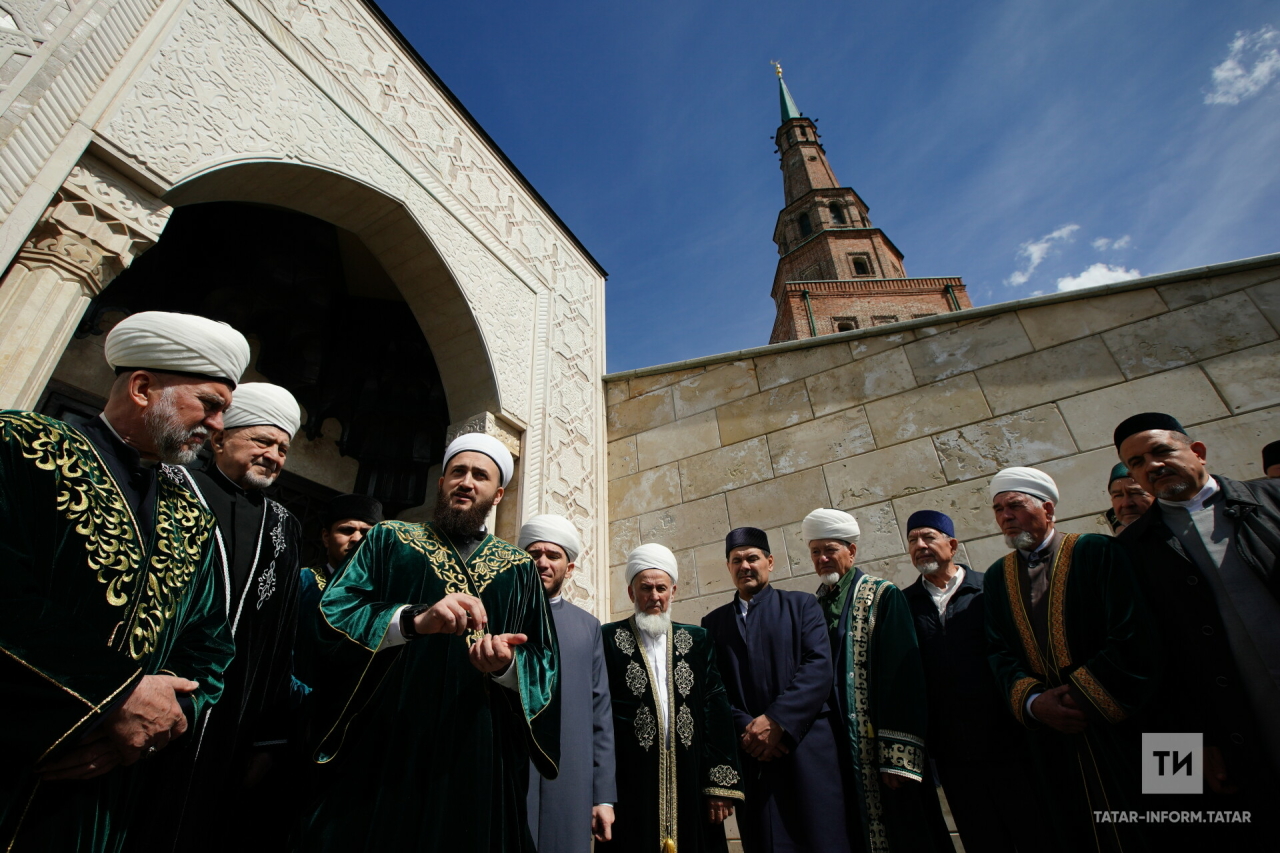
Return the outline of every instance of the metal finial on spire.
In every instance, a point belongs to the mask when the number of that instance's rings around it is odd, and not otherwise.
[[[781,79],[783,75],[783,71],[782,67],[778,61],[774,60],[770,60],[770,64],[775,68],[777,76]]]
[[[782,67],[778,61],[770,61],[775,69],[778,77],[780,88],[779,92],[782,123],[802,116],[790,93],[783,77]]]

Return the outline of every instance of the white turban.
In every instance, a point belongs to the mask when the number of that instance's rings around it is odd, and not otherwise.
[[[250,382],[238,385],[234,390],[232,404],[223,416],[224,427],[228,429],[248,426],[269,425],[282,429],[292,438],[300,427],[301,409],[292,394],[282,387],[270,383]]]
[[[1010,491],[1024,493],[1045,500],[1051,501],[1056,505],[1059,500],[1059,493],[1055,483],[1051,477],[1043,472],[1029,467],[1010,467],[1000,471],[992,478],[989,491],[992,501],[1000,493]]]
[[[630,552],[627,559],[625,574],[626,582],[629,586],[636,575],[644,570],[657,569],[666,572],[670,577],[673,584],[678,583],[678,568],[675,556],[669,548],[657,543],[649,543],[641,545]]]
[[[852,543],[856,542],[860,534],[860,529],[856,519],[850,514],[836,509],[818,508],[807,515],[802,523],[802,537],[807,543],[815,540],[832,539]]]
[[[112,369],[130,368],[206,376],[236,384],[247,367],[251,358],[249,344],[243,335],[227,324],[196,315],[155,311],[135,313],[119,322],[107,336],[104,348],[105,357]]]
[[[578,533],[572,522],[562,516],[550,514],[541,514],[533,517],[521,527],[518,539],[518,546],[522,549],[526,549],[535,542],[545,542],[557,545],[564,549],[569,562],[575,562],[582,548]]]
[[[447,470],[450,460],[459,453],[469,451],[481,453],[493,460],[500,470],[501,478],[500,486],[505,488],[513,475],[514,463],[512,455],[499,440],[483,433],[465,433],[455,438],[448,446],[445,453],[442,467]]]

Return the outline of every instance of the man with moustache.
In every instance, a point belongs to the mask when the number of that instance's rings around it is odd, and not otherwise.
[[[202,720],[222,692],[222,676],[234,653],[218,577],[213,566],[215,523],[174,465],[190,463],[211,432],[223,426],[222,415],[251,356],[247,340],[227,325],[191,315],[144,311],[121,320],[106,337],[104,355],[117,374],[102,414],[77,427],[30,412],[0,412],[0,651],[0,739],[6,758],[0,776],[0,841],[7,850],[116,851],[126,844],[126,835],[153,818],[135,807],[153,756]]]
[[[1111,470],[1108,485],[1108,492],[1112,506],[1106,516],[1115,536],[1135,522],[1149,509],[1156,499],[1133,479],[1124,463],[1116,463]]]
[[[1137,482],[1158,499],[1153,507],[1119,536],[1135,564],[1143,589],[1152,602],[1169,677],[1165,681],[1146,731],[1203,732],[1205,784],[1214,802],[1204,808],[1252,810],[1253,828],[1236,827],[1228,832],[1247,849],[1274,847],[1275,829],[1271,806],[1280,790],[1280,574],[1276,569],[1280,547],[1280,481],[1267,479],[1244,482],[1209,473],[1209,447],[1192,439],[1176,418],[1164,413],[1142,413],[1125,420],[1115,429],[1114,440],[1119,456]]]
[[[327,771],[317,807],[305,823],[300,845],[308,850],[377,851],[419,849],[516,853],[535,850],[525,815],[529,761],[549,779],[557,774],[560,726],[558,650],[546,596],[528,554],[488,534],[485,525],[490,509],[501,500],[514,468],[510,452],[494,437],[475,433],[460,435],[446,448],[433,522],[422,524],[388,521],[374,527],[326,588],[321,603],[320,666],[334,673],[334,688],[319,692],[318,729],[323,735],[314,757]]]
[[[235,390],[221,429],[211,433],[212,464],[202,471],[181,470],[189,486],[217,519],[215,564],[225,587],[225,616],[236,647],[236,656],[224,675],[224,691],[218,708],[205,716],[194,736],[159,758],[147,798],[158,815],[142,834],[151,849],[222,850],[238,841],[285,842],[292,818],[280,814],[280,795],[270,796],[259,787],[273,764],[283,758],[293,732],[291,674],[296,621],[300,527],[291,512],[264,494],[282,471],[302,414],[296,400],[285,388],[267,383],[242,383]],[[240,814],[242,821],[224,821],[226,814]]]
[[[561,716],[559,775],[554,779],[543,778],[531,763],[528,808],[530,828],[539,853],[589,853],[593,836],[599,843],[610,840],[616,796],[613,722],[600,622],[586,611],[569,602],[561,595],[564,582],[573,574],[582,546],[574,524],[560,515],[543,514],[532,518],[519,530],[518,545],[529,553],[548,597],[560,653],[560,682]]]
[[[830,698],[832,679],[831,653],[822,611],[814,597],[808,593],[773,589],[770,579],[775,564],[766,532],[746,526],[729,532],[725,542],[728,573],[737,590],[733,600],[703,617],[702,624],[714,642],[739,738],[739,755],[744,779],[745,801],[737,816],[745,853],[800,853],[848,853],[853,849],[847,833],[844,796]]]
[[[609,676],[616,738],[618,813],[610,841],[596,844],[600,853],[700,853],[728,851],[723,822],[732,812],[734,802],[743,798],[731,709],[717,668],[714,644],[703,628],[672,622],[669,610],[680,577],[675,555],[662,544],[642,544],[628,555],[624,576],[635,611],[631,618],[603,625],[606,666]]]
[[[1011,467],[996,473],[989,487],[995,521],[1012,551],[986,570],[983,590],[990,665],[1006,710],[1024,729],[1049,825],[1041,836],[1068,853],[1146,849],[1149,837],[1141,824],[1095,821],[1094,810],[1137,810],[1140,793],[1139,759],[1141,752],[1139,720],[1155,693],[1161,667],[1157,636],[1124,547],[1112,537],[1094,534],[1061,534],[1054,526],[1059,490],[1050,476],[1033,468]]]
[[[928,706],[927,746],[966,851],[1012,852],[1036,836],[1038,808],[1025,782],[1032,772],[1015,720],[1000,706],[987,659],[983,601],[983,575],[955,560],[959,544],[952,519],[941,511],[919,510],[907,520],[907,551],[920,577],[903,590],[912,612],[926,679]]]

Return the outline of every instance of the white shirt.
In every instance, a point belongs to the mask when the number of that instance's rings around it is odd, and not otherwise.
[[[965,575],[965,569],[957,566],[957,572],[948,581],[944,587],[939,587],[925,577],[922,583],[928,592],[938,610],[940,618],[945,622],[945,611],[950,598],[954,595]]]
[[[742,616],[746,617],[749,607],[750,601],[743,599],[740,596],[738,599],[738,605]]]
[[[1210,477],[1204,486],[1191,499],[1184,501],[1176,501],[1159,499],[1162,504],[1176,507],[1180,507],[1193,514],[1205,509],[1205,504],[1220,488],[1216,480]]]
[[[665,737],[669,736],[667,669],[667,646],[669,631],[655,637],[640,629],[639,636],[652,669],[655,682],[654,688]]]

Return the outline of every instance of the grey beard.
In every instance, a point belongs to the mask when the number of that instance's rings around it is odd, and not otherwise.
[[[268,488],[276,481],[280,472],[278,470],[274,472],[266,472],[264,468],[261,472],[252,467],[242,476],[242,480],[239,485],[243,488],[248,489],[260,490]]]
[[[180,421],[173,399],[174,387],[169,387],[162,390],[155,403],[143,412],[143,423],[157,450],[157,454],[162,462],[177,465],[189,465],[198,459],[199,446],[189,443],[196,437],[207,439],[208,431],[201,426],[190,430]]]
[[[1028,552],[1035,548],[1039,543],[1035,536],[1026,530],[1013,536],[1005,536],[1004,539],[1007,547],[1014,549]]]
[[[935,561],[928,561],[928,562],[913,564],[920,574],[930,574],[937,571],[940,567],[939,563]]]
[[[828,586],[832,586],[833,587],[837,585],[840,579],[839,573],[835,572],[824,574],[820,574],[819,577],[822,583]]]
[[[1157,491],[1157,497],[1166,500],[1176,501],[1186,499],[1186,493],[1190,491],[1192,486],[1186,482],[1180,481],[1168,485]]]
[[[654,637],[666,634],[670,630],[671,622],[670,612],[652,613],[637,611],[635,617],[637,627],[647,635]]]

